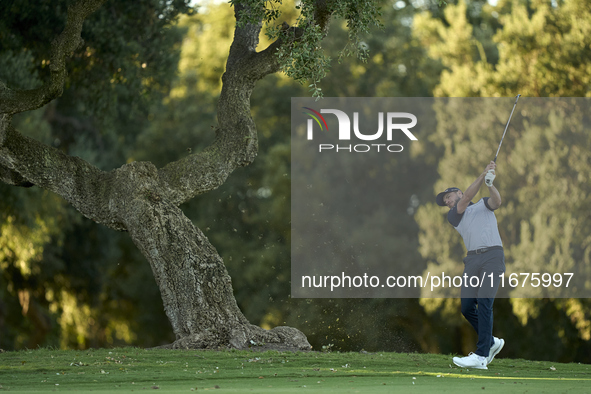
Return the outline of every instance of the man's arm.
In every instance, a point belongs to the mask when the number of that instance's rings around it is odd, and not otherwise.
[[[488,201],[488,206],[489,204],[490,209],[494,210],[500,207],[501,205],[501,197],[499,192],[494,185],[493,185],[489,187],[490,197]]]
[[[496,163],[492,160],[487,166],[484,171],[479,176],[466,190],[457,205],[457,212],[460,214],[464,213],[465,210],[468,206],[471,201],[477,194],[484,181],[484,177],[489,170],[496,168]],[[496,201],[498,204],[497,209],[501,202],[499,191],[493,186],[488,188],[491,193],[491,197],[489,200],[489,206],[493,207]],[[498,200],[493,198],[495,193]]]

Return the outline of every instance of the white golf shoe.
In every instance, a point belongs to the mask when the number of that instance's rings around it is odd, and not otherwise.
[[[495,337],[493,337],[494,341],[493,345],[491,347],[489,352],[489,356],[487,358],[487,364],[490,364],[493,360],[496,355],[501,351],[505,343],[503,339]]]
[[[487,358],[483,356],[480,356],[474,353],[470,353],[467,357],[453,357],[453,363],[459,367],[468,368],[483,369],[487,369]]]

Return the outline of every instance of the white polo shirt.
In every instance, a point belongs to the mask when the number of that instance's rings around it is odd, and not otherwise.
[[[470,251],[482,248],[496,246],[502,246],[502,241],[498,229],[497,221],[493,211],[488,204],[489,197],[485,197],[476,203],[470,203],[462,215],[457,212],[457,205],[448,212],[448,220],[460,234],[468,251]]]

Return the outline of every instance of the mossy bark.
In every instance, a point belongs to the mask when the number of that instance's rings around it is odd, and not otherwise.
[[[208,348],[227,347],[242,348],[255,344],[274,344],[276,348],[295,349],[310,349],[309,344],[304,334],[294,328],[280,327],[268,331],[250,324],[239,309],[233,295],[231,280],[220,256],[205,236],[177,207],[197,195],[219,187],[237,167],[250,164],[257,155],[257,130],[250,114],[250,96],[256,81],[279,69],[271,51],[256,52],[261,24],[247,24],[237,29],[228,60],[218,111],[219,126],[213,146],[158,169],[149,162],[132,162],[110,172],[104,172],[79,158],[70,156],[21,134],[11,126],[11,115],[40,107],[61,95],[66,74],[65,59],[79,46],[83,20],[105,0],[81,0],[71,5],[65,29],[52,45],[52,71],[50,80],[40,89],[28,91],[14,91],[0,84],[0,179],[8,184],[26,187],[35,185],[57,193],[88,218],[118,231],[127,231],[150,264],[161,293],[165,310],[177,339],[170,348]],[[237,3],[236,10],[245,8]]]

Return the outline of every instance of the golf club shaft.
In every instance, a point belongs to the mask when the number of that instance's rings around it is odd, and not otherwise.
[[[514,111],[517,104],[517,102],[520,96],[520,94],[519,93],[516,97],[516,99],[512,110],[509,118],[505,127],[504,133],[503,134],[499,145],[495,156],[494,161],[496,164],[496,160],[498,156],[501,146],[509,124]]]

